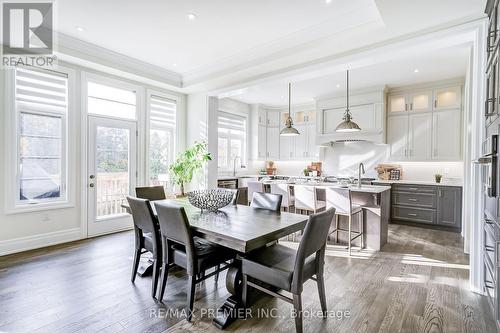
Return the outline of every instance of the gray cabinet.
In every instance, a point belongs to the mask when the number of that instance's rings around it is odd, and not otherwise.
[[[440,186],[438,189],[438,199],[437,220],[440,225],[452,227],[457,228],[461,228],[462,202],[462,189],[459,187],[448,187]]]
[[[455,230],[461,230],[462,208],[462,188],[452,186],[401,184],[392,184],[391,218],[392,222],[401,222],[422,225],[420,226],[431,225],[449,228]]]

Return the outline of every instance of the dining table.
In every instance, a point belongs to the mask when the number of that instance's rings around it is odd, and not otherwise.
[[[286,236],[303,230],[308,220],[309,216],[286,212],[278,212],[241,205],[229,205],[216,211],[203,211],[193,206],[185,199],[167,199],[165,200],[150,201],[154,214],[156,214],[155,203],[169,202],[184,207],[192,230],[194,235],[237,252],[238,256],[231,264],[226,275],[226,288],[230,295],[216,311],[212,322],[214,326],[220,329],[224,329],[241,316],[242,311],[241,300],[241,263],[240,258],[252,251],[263,247]],[[123,207],[130,213],[130,208],[124,203]]]

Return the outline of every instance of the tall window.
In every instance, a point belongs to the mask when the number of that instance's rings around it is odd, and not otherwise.
[[[15,73],[15,98],[17,121],[17,193],[16,199],[19,204],[31,204],[35,203],[65,201],[67,197],[66,192],[66,119],[68,108],[68,75],[52,71],[34,69],[16,68]]]
[[[88,114],[100,115],[110,117],[121,118],[135,120],[136,118],[136,93],[132,90],[116,88],[111,86],[89,81],[87,85],[87,91],[88,97],[87,101],[88,105]]]
[[[148,105],[150,121],[149,152],[149,181],[151,185],[162,185],[166,187],[169,185],[169,175],[168,168],[174,159],[175,149],[176,115],[177,105],[175,100],[170,99],[152,94],[149,97]]]
[[[224,169],[229,170],[233,168],[235,162],[237,170],[241,165],[245,164],[246,158],[246,144],[247,122],[246,117],[231,114],[223,112],[219,112],[218,117],[218,165],[219,169]]]

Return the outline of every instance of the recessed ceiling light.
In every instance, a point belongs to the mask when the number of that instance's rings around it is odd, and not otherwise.
[[[177,67],[178,64],[176,63],[171,64],[175,67]]]
[[[414,72],[415,73],[419,73],[419,69],[415,69]]]
[[[196,20],[197,16],[193,13],[188,13],[187,16],[188,19],[192,21]]]
[[[340,88],[340,84],[338,84],[337,83],[336,88]]]
[[[83,32],[84,30],[84,28],[80,26],[75,26],[75,29],[80,32]]]
[[[328,4],[332,2],[332,0],[325,0],[325,3]]]

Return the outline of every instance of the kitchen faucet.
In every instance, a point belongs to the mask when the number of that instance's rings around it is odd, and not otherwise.
[[[358,188],[361,188],[361,175],[364,174],[365,174],[365,170],[364,165],[363,163],[360,163],[358,167]]]

